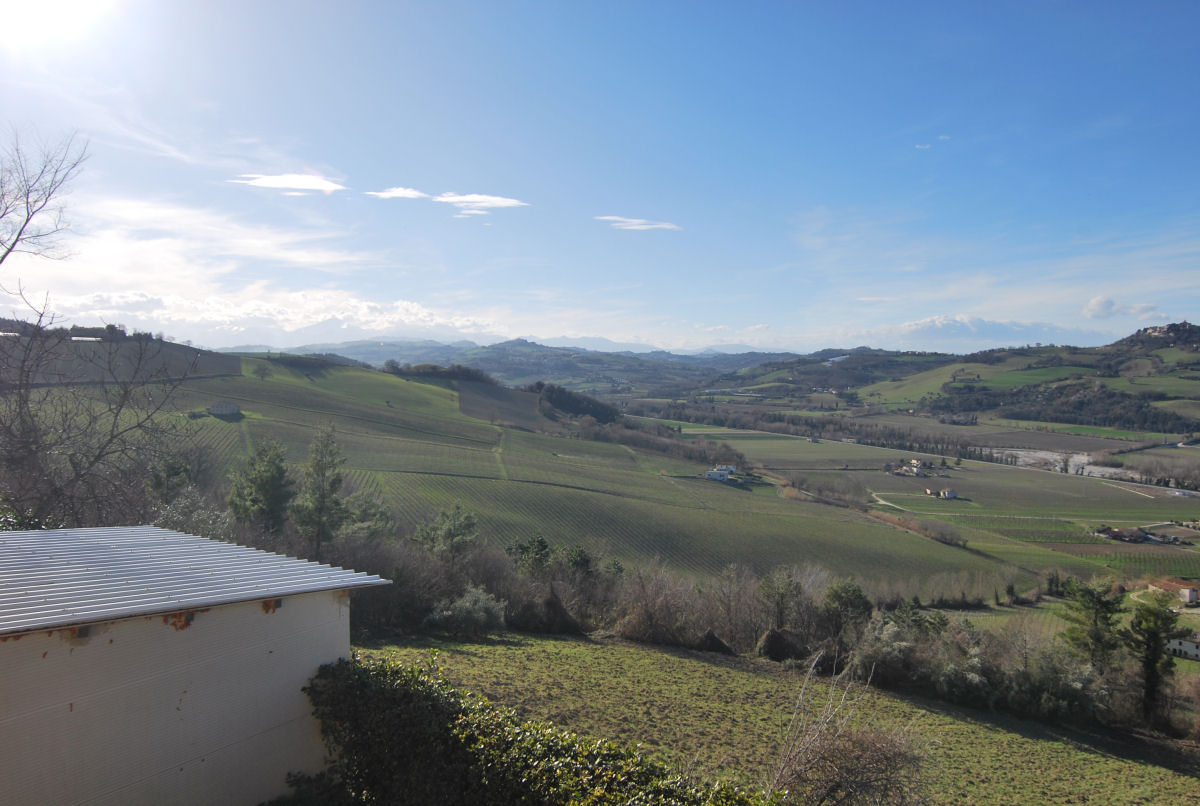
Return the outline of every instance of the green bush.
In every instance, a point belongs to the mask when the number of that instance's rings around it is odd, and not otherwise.
[[[765,802],[724,784],[708,784],[690,780],[643,756],[640,751],[606,741],[589,740],[551,726],[520,721],[513,711],[462,695],[449,686],[436,670],[357,659],[323,666],[305,690],[314,705],[331,758],[329,769],[320,776],[296,776],[289,780],[297,794],[276,803],[465,804],[549,804],[603,806],[610,804],[748,806]]]
[[[465,636],[476,637],[504,629],[504,604],[478,586],[468,586],[463,594],[451,602],[444,603],[425,618],[423,624],[424,628]]]

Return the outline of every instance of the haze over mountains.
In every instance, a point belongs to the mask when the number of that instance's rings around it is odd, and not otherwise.
[[[697,349],[665,350],[659,346],[638,342],[618,342],[602,337],[566,337],[544,338],[528,335],[514,339],[499,337],[466,338],[446,340],[389,336],[376,339],[365,338],[335,342],[316,342],[287,347],[267,344],[247,344],[218,348],[217,352],[283,352],[303,354],[332,352],[353,357],[346,350],[355,351],[368,348],[372,345],[392,347],[405,351],[423,349],[453,348],[468,350],[510,341],[525,341],[548,347],[584,350],[594,352],[633,353],[637,354],[664,353],[679,355],[760,353],[760,348],[744,344],[713,344]]]

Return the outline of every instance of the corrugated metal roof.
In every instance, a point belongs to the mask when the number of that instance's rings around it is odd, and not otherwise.
[[[0,635],[172,612],[302,593],[390,584],[379,577],[150,526],[0,532]]]

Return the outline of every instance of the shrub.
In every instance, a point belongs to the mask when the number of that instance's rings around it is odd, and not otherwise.
[[[361,662],[357,660],[322,666],[305,691],[311,701],[332,759],[324,791],[336,789],[346,794],[348,802],[369,802],[416,806],[434,803],[481,803],[478,776],[471,776],[472,761],[462,740],[452,730],[457,720],[465,711],[465,704],[438,675],[413,667],[374,662]],[[312,785],[309,779],[295,781]]]
[[[313,704],[332,760],[326,774],[289,778],[297,794],[279,803],[309,803],[464,804],[588,804],[592,806],[623,804],[690,806],[752,806],[764,801],[725,784],[711,785],[691,780],[629,748],[607,741],[588,740],[551,726],[518,720],[513,711],[464,697],[448,685],[437,670],[355,659],[324,666],[305,690]]]
[[[427,628],[465,636],[481,636],[504,628],[504,605],[481,588],[472,585],[467,587],[466,591],[455,600],[444,603],[425,618],[423,625]]]
[[[910,737],[908,730],[887,731],[864,727],[851,727],[866,688],[856,685],[846,673],[836,677],[823,697],[809,690],[820,660],[818,655],[810,664],[783,739],[783,749],[778,763],[768,782],[768,797],[773,802],[811,806],[822,804],[904,804],[921,802],[926,783],[922,774],[923,753]]]

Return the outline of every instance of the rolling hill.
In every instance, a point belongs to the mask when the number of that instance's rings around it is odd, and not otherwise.
[[[477,514],[486,538],[504,546],[540,533],[554,546],[582,545],[594,554],[639,566],[658,561],[683,572],[710,575],[735,562],[763,571],[780,564],[817,564],[834,571],[929,596],[952,584],[983,591],[1010,581],[1032,586],[1044,569],[1057,567],[1087,574],[1118,568],[1137,572],[1135,558],[1112,565],[1104,551],[1057,538],[1065,527],[1079,532],[1096,516],[1136,523],[1200,517],[1200,499],[1135,495],[1105,486],[1105,481],[971,462],[953,471],[970,495],[923,517],[951,523],[967,538],[968,549],[947,545],[853,509],[819,503],[787,486],[789,471],[815,471],[850,480],[896,504],[920,492],[920,509],[929,509],[923,491],[897,484],[881,468],[912,454],[838,442],[813,444],[805,439],[754,432],[713,430],[706,435],[732,445],[770,473],[733,486],[703,479],[705,465],[612,442],[583,440],[566,419],[547,419],[538,395],[490,384],[449,381],[425,382],[327,362],[244,358],[242,376],[195,378],[181,388],[179,403],[192,412],[198,436],[225,469],[232,468],[265,437],[280,441],[292,463],[302,462],[315,425],[333,422],[347,460],[348,487],[377,490],[407,530],[457,503]],[[1200,574],[1200,554],[1188,551],[1155,558],[1151,566],[1161,572]],[[1020,516],[1040,517],[1045,536],[1031,539],[1005,519]],[[217,399],[236,402],[242,414],[220,418],[201,414]],[[690,431],[684,440],[705,436]]]

